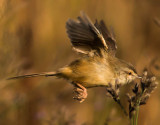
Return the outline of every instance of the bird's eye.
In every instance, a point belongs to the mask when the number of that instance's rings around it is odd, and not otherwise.
[[[130,72],[127,74],[132,75],[132,73]]]

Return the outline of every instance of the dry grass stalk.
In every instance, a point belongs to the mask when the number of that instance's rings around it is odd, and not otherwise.
[[[147,75],[148,74],[146,70],[143,72],[143,76],[139,85],[137,82],[132,90],[134,94],[132,96],[129,94],[127,94],[129,105],[129,114],[130,118],[133,116],[136,111],[137,107],[138,107],[147,103],[147,101],[149,98],[151,94],[155,89],[156,87],[157,89],[158,82],[156,81],[156,77]]]
[[[120,105],[121,108],[124,112],[127,117],[128,115],[131,120],[134,117],[132,116],[136,116],[134,120],[137,122],[138,118],[139,108],[139,106],[146,104],[151,94],[155,89],[156,87],[157,89],[158,82],[156,81],[156,77],[154,76],[149,76],[146,70],[143,73],[142,79],[141,79],[140,83],[136,83],[133,88],[132,91],[133,94],[132,95],[128,93],[125,95],[127,95],[129,108],[128,113],[127,112],[123,106],[120,101],[120,95],[119,97],[120,90],[119,92],[120,85],[116,84],[115,86],[109,85],[109,87],[107,87],[107,96],[112,97],[115,102]]]
[[[128,114],[123,106],[120,101],[120,95],[119,97],[120,91],[120,86],[122,85],[118,84],[118,80],[115,85],[116,86],[114,86],[110,84],[109,85],[106,89],[107,90],[107,94],[105,94],[109,97],[113,98],[113,99],[121,108],[126,116],[128,116]]]

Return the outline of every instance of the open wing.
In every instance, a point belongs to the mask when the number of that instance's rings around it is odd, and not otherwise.
[[[113,30],[111,33],[109,30],[106,26],[103,20],[101,20],[99,24],[97,20],[95,24],[95,27],[96,25],[97,29],[99,29],[99,30],[102,34],[104,38],[106,43],[108,46],[108,53],[113,54],[111,55],[115,55],[117,49],[116,40],[113,34]]]
[[[110,53],[114,54],[116,50],[116,47],[115,40],[105,25],[103,21],[101,21],[98,25],[98,22],[97,22],[94,24],[92,23],[85,13],[81,13],[81,16],[78,17],[78,20],[74,21],[76,20],[69,19],[66,24],[67,32],[73,46],[73,49],[81,53],[90,55],[92,52],[92,56],[94,54],[102,56],[103,55],[102,50],[106,52],[106,53]]]

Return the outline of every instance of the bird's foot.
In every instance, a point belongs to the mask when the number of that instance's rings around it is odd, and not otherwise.
[[[73,98],[77,100],[81,103],[86,99],[88,95],[87,90],[85,87],[77,83],[74,89],[74,93],[76,94]]]

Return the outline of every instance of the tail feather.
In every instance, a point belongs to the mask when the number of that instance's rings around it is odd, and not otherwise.
[[[43,76],[47,77],[52,76],[56,76],[58,74],[55,72],[47,72],[45,73],[38,73],[26,75],[22,75],[8,78],[7,80],[17,79],[26,78],[34,77]]]

